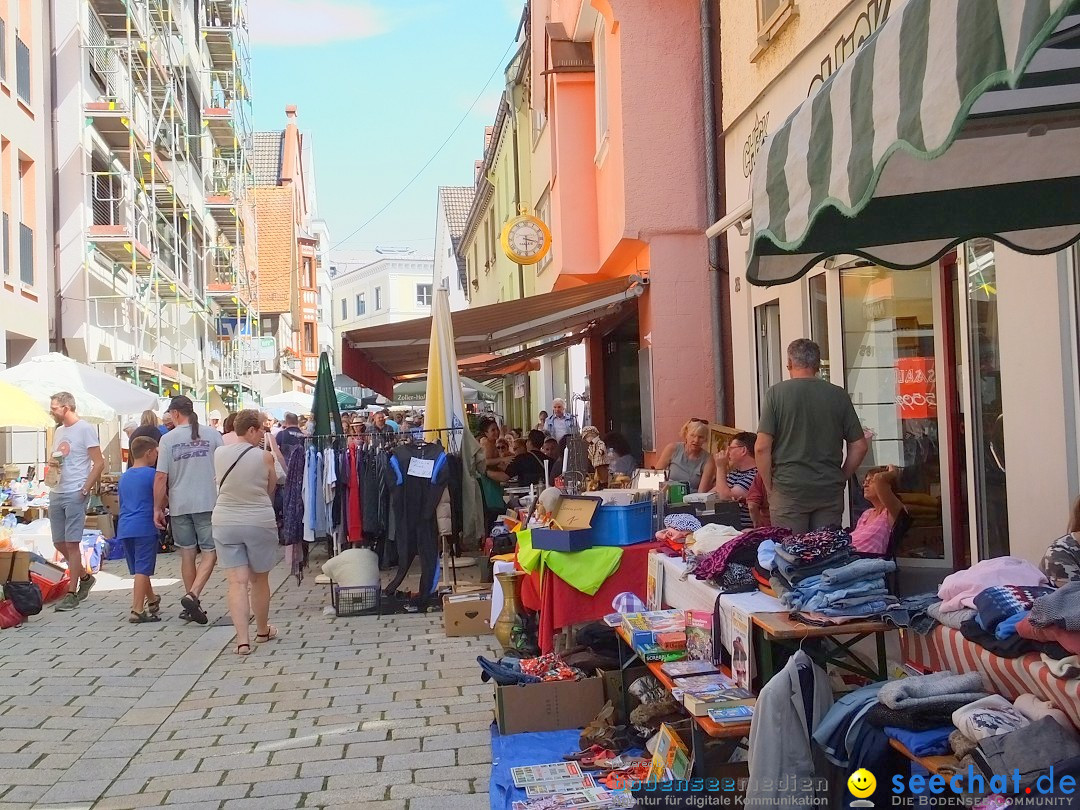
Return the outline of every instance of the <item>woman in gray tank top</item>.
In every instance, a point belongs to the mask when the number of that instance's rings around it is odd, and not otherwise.
[[[707,492],[712,489],[715,481],[715,463],[707,448],[708,442],[708,423],[698,419],[690,419],[681,430],[682,441],[668,444],[662,452],[656,467],[668,470],[668,480],[687,482],[691,490],[697,492]]]

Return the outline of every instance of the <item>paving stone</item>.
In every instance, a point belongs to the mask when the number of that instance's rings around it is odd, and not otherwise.
[[[372,800],[370,792],[362,788],[354,789],[330,790],[305,795],[304,808],[319,807],[343,806],[359,808],[366,810],[406,810],[407,806],[406,800]]]
[[[430,785],[408,784],[393,785],[390,789],[390,797],[394,799],[411,799],[424,797],[447,796],[466,794],[470,792],[470,785],[468,781],[449,781],[447,782],[431,783]]]
[[[467,765],[469,766],[439,767],[414,771],[414,782],[421,783],[460,779],[483,778],[488,777],[490,773],[490,767],[485,765]]]
[[[101,799],[93,805],[93,810],[140,810],[144,808],[156,807],[165,803],[165,792],[158,793],[145,793],[126,795],[111,796]]]
[[[10,788],[7,792],[3,794],[3,802],[2,806],[6,808],[9,804],[15,804],[24,802],[29,805],[36,801],[51,788],[47,785],[18,785]]]
[[[220,771],[208,771],[151,778],[146,784],[145,791],[160,791],[165,792],[188,788],[212,787],[220,784],[224,773]]]
[[[277,781],[294,779],[298,774],[299,764],[285,764],[253,768],[241,768],[234,770],[229,770],[224,779],[224,784],[256,783],[266,781]]]
[[[491,749],[490,745],[479,745],[479,746],[460,748],[456,749],[457,757],[457,763],[460,765],[491,764]]]
[[[375,772],[377,763],[374,757],[359,758],[327,760],[323,761],[316,760],[303,763],[300,769],[300,776],[304,777],[311,776],[327,776],[360,772]]]
[[[39,802],[46,805],[55,804],[60,805],[85,802],[92,803],[106,790],[110,787],[112,779],[89,779],[57,782],[40,798]]]
[[[385,756],[382,760],[381,771],[390,771],[411,770],[442,767],[455,764],[455,756],[453,750],[445,750],[407,754],[401,754]]]
[[[287,810],[301,807],[303,803],[303,795],[298,793],[287,795],[273,795],[262,797],[230,800],[225,802],[223,806],[224,810]]]
[[[227,786],[205,787],[173,790],[168,793],[167,804],[208,802],[212,802],[245,797],[250,785],[225,785]]]
[[[330,745],[309,746],[301,748],[289,748],[272,752],[269,765],[299,764],[317,759],[323,761],[339,759],[345,755],[346,746],[341,744],[328,744]]]
[[[257,797],[271,796],[283,793],[295,793],[308,794],[322,791],[325,785],[325,780],[321,777],[311,777],[307,778],[291,779],[287,781],[272,781],[256,783],[251,790],[251,797]]]
[[[466,747],[486,744],[490,746],[490,731],[458,733],[451,736],[445,735],[424,738],[423,749],[427,751],[433,751]]]
[[[410,800],[409,810],[488,810],[490,806],[490,800],[487,794],[475,794],[464,796],[444,796],[428,798],[419,798]]]
[[[215,771],[246,768],[257,768],[267,765],[270,757],[268,752],[261,753],[237,754],[222,756],[212,756],[202,759],[198,766],[199,771]]]

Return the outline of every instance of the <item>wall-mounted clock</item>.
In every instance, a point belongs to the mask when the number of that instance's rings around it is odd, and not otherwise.
[[[527,214],[522,214],[508,221],[504,227],[501,236],[501,244],[506,255],[517,264],[532,265],[541,261],[549,252],[552,242],[551,232],[545,223],[537,217]]]

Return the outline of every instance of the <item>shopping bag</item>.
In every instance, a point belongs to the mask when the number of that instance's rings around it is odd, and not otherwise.
[[[32,582],[8,582],[3,587],[3,592],[6,599],[12,603],[15,608],[22,616],[27,617],[39,614],[42,610],[43,602],[42,593],[38,585]]]
[[[23,615],[18,612],[11,600],[6,599],[0,602],[0,629],[7,629],[19,626],[24,620]]]

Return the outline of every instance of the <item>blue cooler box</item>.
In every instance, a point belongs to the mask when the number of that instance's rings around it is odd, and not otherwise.
[[[591,521],[593,545],[604,546],[624,546],[651,541],[653,536],[652,501],[625,505],[601,505]]]

